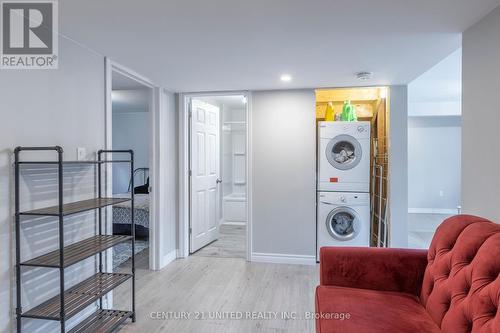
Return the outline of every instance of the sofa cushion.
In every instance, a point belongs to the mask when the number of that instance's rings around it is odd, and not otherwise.
[[[427,250],[384,248],[352,247],[322,247],[320,251],[320,284],[355,288],[408,293],[416,296],[420,295],[424,273],[428,263],[428,255]]]
[[[385,291],[380,291],[332,286],[318,286],[316,292],[316,304],[317,318],[322,318],[316,321],[316,333],[359,333],[363,332],[376,333],[436,333],[441,331],[425,310],[416,296],[404,293]],[[348,313],[350,318],[345,318]]]
[[[498,309],[500,298],[500,225],[479,217],[464,215],[459,215],[446,220],[439,227],[428,251],[428,263],[424,276],[421,294],[421,302],[435,323],[446,333],[463,333],[467,332],[482,333],[489,333],[500,332],[500,316]]]

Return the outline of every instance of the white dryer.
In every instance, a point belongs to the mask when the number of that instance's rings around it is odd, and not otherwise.
[[[318,192],[317,219],[317,261],[319,261],[319,251],[321,247],[328,246],[343,246],[368,247],[370,244],[370,198],[369,193],[335,192]]]
[[[319,122],[318,134],[319,138],[318,165],[318,191],[364,192],[369,192],[370,182],[370,122],[365,121],[355,122],[349,122],[335,121],[333,122]]]

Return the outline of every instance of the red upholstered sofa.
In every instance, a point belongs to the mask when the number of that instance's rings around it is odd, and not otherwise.
[[[500,298],[500,225],[479,217],[467,215],[459,215],[445,220],[438,229],[433,239],[429,250],[324,247],[320,252],[320,284],[316,291],[316,333],[423,333],[432,332],[461,333],[467,332],[482,333],[500,333],[500,314],[498,309]]]

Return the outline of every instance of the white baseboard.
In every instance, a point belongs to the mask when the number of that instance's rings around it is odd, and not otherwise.
[[[316,265],[316,258],[313,254],[312,256],[302,255],[277,254],[277,253],[251,253],[251,261],[254,262],[268,263],[285,264],[310,265]]]
[[[427,208],[408,208],[408,213],[413,214],[444,214],[451,215],[458,214],[458,210],[457,208],[453,209],[447,209]]]
[[[171,251],[162,257],[161,260],[160,267],[164,267],[176,259],[177,259],[178,255],[178,250],[176,249]]]
[[[245,226],[246,224],[246,222],[239,222],[233,221],[235,222],[229,221],[224,221],[223,220],[222,225],[228,225],[241,226]]]

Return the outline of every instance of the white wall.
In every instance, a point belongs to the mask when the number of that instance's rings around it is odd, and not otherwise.
[[[176,258],[176,249],[178,248],[177,231],[179,212],[179,196],[178,169],[179,163],[178,156],[178,140],[179,136],[178,127],[178,98],[175,94],[162,90],[161,95],[162,102],[163,107],[160,112],[159,121],[162,125],[164,130],[160,135],[160,150],[158,153],[160,163],[164,168],[158,172],[159,178],[157,186],[160,192],[160,213],[164,218],[160,220],[160,226],[159,235],[163,240],[160,244],[160,268]]]
[[[408,200],[409,212],[447,212],[455,214],[460,203],[461,159],[461,116],[438,117],[433,116],[429,117],[408,117]]]
[[[389,160],[390,165],[389,194],[390,218],[391,222],[390,239],[390,246],[404,248],[408,246],[408,239],[407,235],[408,229],[408,171],[407,144],[408,134],[407,127],[408,105],[407,86],[392,86],[390,92],[390,137]]]
[[[151,124],[151,112],[122,112],[119,110],[113,110],[112,120],[113,122],[112,140],[113,144],[113,149],[130,149],[134,150],[134,168],[149,168],[150,156]],[[130,166],[123,164],[113,164],[113,193],[126,193],[130,182]],[[135,186],[144,185],[143,172],[139,172],[135,178]]]
[[[15,307],[14,274],[15,254],[14,250],[13,187],[13,149],[17,146],[61,145],[65,150],[65,159],[76,160],[76,147],[85,147],[90,157],[98,149],[104,147],[104,58],[61,38],[59,65],[59,70],[3,70],[0,74],[0,196],[0,278],[0,332],[10,332],[14,321],[13,311]],[[57,197],[54,185],[54,170],[47,168],[24,170],[22,177],[23,201],[22,208],[37,207],[57,203]],[[42,223],[24,222],[22,257],[24,259],[56,247],[57,243],[57,229],[53,218]],[[33,270],[23,270],[24,285],[31,288],[35,283],[39,292],[30,293],[28,287],[23,294],[23,305],[27,308],[58,292],[58,271],[45,269],[37,272]],[[74,167],[65,175],[65,201],[90,196],[95,192],[93,167]],[[74,241],[93,231],[93,213],[86,213],[71,219],[68,224],[67,241]],[[50,332],[60,327],[56,322],[23,319],[26,332]],[[76,264],[67,275],[69,282],[73,282],[89,271]],[[38,180],[52,184],[45,192],[36,184]],[[40,275],[44,277],[39,280],[29,279]],[[71,190],[71,186],[77,186],[78,190]]]
[[[498,173],[500,162],[500,155],[498,145],[500,141],[500,105],[497,101],[500,84],[500,45],[499,41],[500,31],[500,6],[475,25],[466,30],[463,36],[463,101],[462,138],[463,142],[462,159],[462,194],[463,212],[480,215],[500,223],[500,177]]]
[[[314,90],[292,90],[288,91],[270,91],[252,92],[252,131],[251,135],[253,154],[253,191],[252,196],[253,236],[252,252],[254,260],[262,260],[263,255],[285,255],[314,261],[316,242],[316,164],[315,95]]]
[[[408,99],[409,103],[408,116],[454,116],[461,115],[462,77],[462,49],[459,48],[414,80],[408,84]]]

